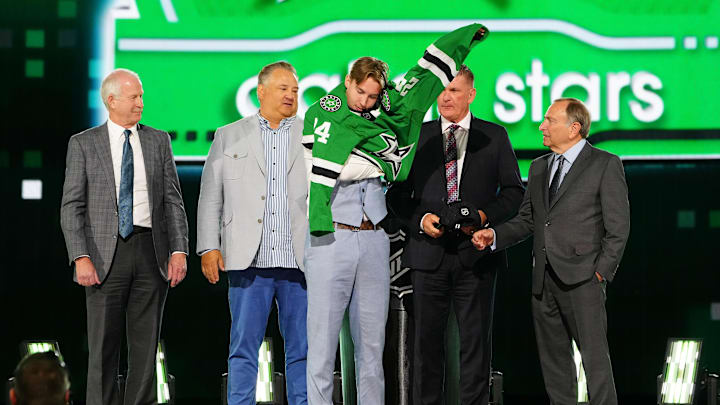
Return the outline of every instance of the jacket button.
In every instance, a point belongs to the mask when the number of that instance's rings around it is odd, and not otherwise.
[[[541,250],[542,252],[546,252],[546,248],[545,250],[544,246]]]
[[[546,228],[548,226],[550,226],[550,222],[548,220],[545,224]]]
[[[116,239],[118,237],[115,235],[113,235],[113,239]]]
[[[265,195],[261,196],[261,200],[265,200],[265,196],[263,196]]]
[[[262,223],[262,219],[258,219],[258,223]]]
[[[237,154],[234,154],[233,157],[236,158],[237,158]]]

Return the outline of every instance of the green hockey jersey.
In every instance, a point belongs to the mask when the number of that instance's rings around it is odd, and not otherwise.
[[[404,181],[408,175],[416,150],[416,144],[425,114],[437,97],[454,78],[473,45],[487,36],[488,30],[480,24],[472,24],[446,34],[429,46],[416,65],[410,69],[397,84],[391,83],[384,89],[374,110],[359,113],[349,109],[346,100],[346,86],[342,83],[310,107],[305,116],[303,144],[307,147],[312,147],[312,168],[310,176],[309,205],[309,228],[314,236],[334,231],[330,202],[331,194],[341,170],[351,153],[365,158],[382,170],[387,181]],[[476,35],[481,28],[485,31],[484,36]]]

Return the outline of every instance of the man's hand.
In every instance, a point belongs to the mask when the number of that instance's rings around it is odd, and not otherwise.
[[[476,249],[481,251],[485,249],[493,243],[494,239],[494,232],[490,229],[483,229],[478,231],[473,234],[472,242]]]
[[[218,269],[225,271],[224,261],[222,255],[220,251],[216,249],[209,251],[201,256],[201,266],[203,274],[206,278],[211,284],[216,284],[219,280],[219,274]]]
[[[489,33],[488,29],[486,27],[482,26],[475,34],[473,39],[479,41],[486,39]]]
[[[440,219],[436,214],[428,213],[423,217],[421,227],[422,225],[422,231],[426,234],[433,238],[437,238],[441,237],[444,233],[444,229],[441,228],[439,229],[434,226],[437,224],[439,225]]]
[[[175,287],[185,278],[187,270],[186,259],[186,255],[183,253],[173,253],[168,263],[168,278],[170,282],[170,287]]]
[[[100,283],[95,266],[94,265],[89,257],[81,257],[75,260],[75,268],[77,280],[77,284],[88,287],[94,285],[99,285]]]
[[[479,215],[481,219],[481,222],[479,226],[477,225],[471,225],[463,226],[461,227],[461,231],[465,234],[469,236],[471,236],[487,222],[487,217],[483,210],[478,210]]]

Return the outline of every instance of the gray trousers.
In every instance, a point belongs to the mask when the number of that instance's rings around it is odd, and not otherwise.
[[[358,399],[358,405],[383,405],[385,396],[383,366],[382,361],[389,300],[389,239],[384,230],[372,230],[354,231],[338,229],[333,233],[318,237],[311,236],[307,238],[305,254],[305,274],[308,290],[307,331],[308,335],[307,384],[308,404],[313,405],[332,405],[333,375],[340,331],[345,311],[349,309],[350,327],[354,345]]]
[[[118,390],[118,380],[122,335],[125,329],[128,343],[128,368],[124,398],[124,405],[148,405],[157,404],[156,374],[155,360],[164,304],[168,290],[168,284],[161,275],[156,260],[151,232],[130,235],[126,242],[119,237],[112,265],[107,277],[100,286],[85,287],[86,297],[89,355],[86,401],[86,405],[119,405],[121,396]]]
[[[581,353],[586,376],[590,405],[618,405],[607,339],[607,319],[605,305],[605,282],[598,281],[595,275],[585,282],[570,286],[564,284],[548,264],[545,271],[542,295],[532,297],[532,305],[534,324],[541,366],[546,389],[552,405],[575,405],[577,401],[577,380],[571,340],[575,340]]]

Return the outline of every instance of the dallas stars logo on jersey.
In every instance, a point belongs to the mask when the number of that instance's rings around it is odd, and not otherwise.
[[[340,109],[342,103],[339,97],[332,95],[327,95],[320,99],[319,103],[321,107],[325,110],[329,112],[334,112]]]
[[[382,170],[387,181],[404,181],[408,175],[416,149],[416,144],[424,116],[437,97],[457,74],[458,70],[473,45],[488,35],[475,36],[483,29],[486,35],[487,31],[481,24],[472,24],[445,35],[429,46],[416,65],[394,86],[389,86],[383,90],[378,106],[374,110],[358,113],[346,108],[346,87],[342,83],[310,107],[306,114],[303,143],[307,147],[312,147],[313,158],[312,162],[309,211],[310,233],[318,235],[334,231],[330,202],[331,194],[341,170],[351,153],[365,158]]]

